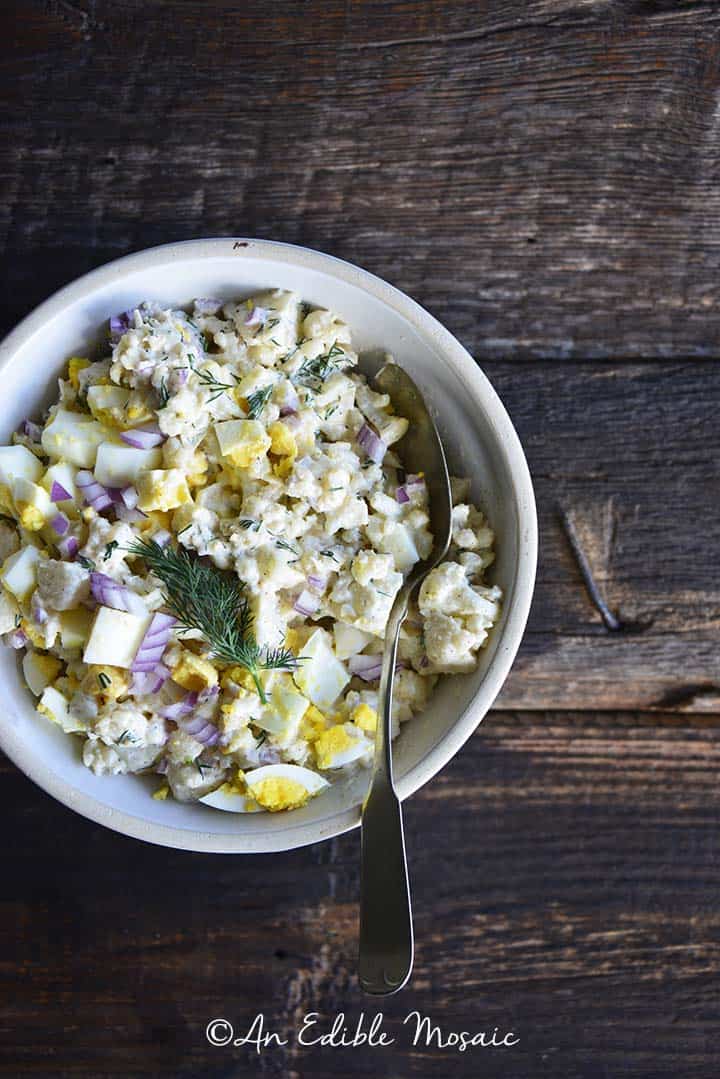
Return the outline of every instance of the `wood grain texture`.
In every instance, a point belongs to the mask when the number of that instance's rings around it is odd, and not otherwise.
[[[480,358],[713,356],[720,327],[720,197],[716,183],[720,162],[720,11],[715,4],[598,0],[496,0],[492,2],[287,2],[257,4],[76,0],[30,0],[1,7],[3,126],[7,151],[0,162],[0,226],[6,281],[0,302],[0,318],[7,327],[51,289],[115,255],[172,239],[221,234],[256,235],[309,244],[360,263],[404,288],[450,325]]]
[[[537,588],[527,633],[513,671],[499,699],[502,706],[529,708],[654,708],[717,709],[720,704],[720,668],[717,651],[720,611],[717,564],[720,529],[720,447],[714,418],[720,401],[720,369],[714,361],[690,364],[665,363],[634,365],[537,362],[521,369],[510,364],[490,363],[484,367],[508,407],[525,447],[536,490],[541,541]],[[617,633],[606,629],[582,582],[561,519],[561,509],[570,514],[600,590],[623,627]]]
[[[717,1071],[719,939],[717,842],[720,699],[718,663],[718,340],[720,328],[720,6],[672,0],[313,0],[239,4],[230,0],[28,0],[0,5],[0,250],[3,256],[0,334],[56,288],[109,259],[157,243],[206,235],[251,235],[307,244],[361,264],[407,291],[437,315],[479,359],[507,405],[525,446],[536,486],[542,533],[538,589],[525,642],[499,703],[464,750],[406,809],[415,897],[418,958],[412,987],[382,1007],[395,1045],[385,1050],[211,1049],[203,1037],[208,1018],[226,1015],[240,1032],[261,1009],[274,1029],[288,1033],[306,1013],[375,1013],[354,982],[358,871],[356,835],[280,857],[215,858],[145,847],[74,816],[0,760],[3,872],[0,882],[0,1075],[62,1079],[160,1076],[184,1079],[477,1076],[532,1079],[706,1079]],[[517,1048],[460,1052],[413,1046],[399,1022],[415,1007],[449,1030],[515,1030]],[[599,589],[624,628],[610,633],[592,604],[569,545],[562,513],[575,529]]]
[[[423,1077],[437,1075],[599,1079],[608,1075],[707,1077],[720,1010],[716,989],[720,963],[716,838],[719,823],[720,716],[699,726],[674,716],[497,713],[488,718],[460,756],[407,806],[407,827],[414,888],[418,952],[412,987],[381,1006],[394,1046],[381,1050],[274,1047],[258,1058],[253,1048],[213,1049],[203,1039],[208,1019],[226,1015],[242,1033],[261,1009],[270,1027],[287,1035],[311,1011],[319,1012],[325,1028],[340,1010],[355,1024],[361,1011],[373,1016],[377,1007],[358,992],[354,974],[357,922],[358,859],[356,834],[279,857],[226,858],[186,854],[142,845],[91,824],[48,800],[14,769],[3,767],[0,786],[5,833],[24,836],[0,885],[2,940],[0,971],[4,1034],[11,1037],[15,1056],[1,1067],[7,1076],[171,1076],[181,1079],[258,1075]],[[512,1049],[457,1052],[412,1046],[401,1019],[415,1007],[449,1029],[516,1031],[521,1043]]]

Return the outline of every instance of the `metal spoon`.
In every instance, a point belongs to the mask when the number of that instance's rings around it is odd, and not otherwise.
[[[399,444],[399,451],[409,472],[424,472],[429,498],[430,526],[434,539],[429,558],[416,564],[394,599],[387,625],[378,700],[378,718],[373,769],[368,794],[362,808],[360,930],[358,973],[361,987],[367,993],[377,995],[391,994],[402,988],[410,977],[413,960],[413,929],[401,805],[393,784],[391,738],[391,705],[399,634],[412,594],[433,567],[445,557],[451,538],[451,494],[445,457],[438,431],[413,380],[397,364],[389,363],[373,379],[378,390],[389,395],[396,413],[410,420],[408,431]]]

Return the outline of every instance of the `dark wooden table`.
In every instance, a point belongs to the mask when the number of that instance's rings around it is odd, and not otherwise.
[[[526,639],[501,699],[462,753],[406,807],[414,883],[418,950],[413,987],[381,1006],[392,1045],[381,1048],[301,1047],[296,1036],[303,1014],[318,1011],[325,1029],[343,1011],[350,1027],[379,1009],[358,992],[354,974],[359,859],[355,834],[281,857],[221,858],[153,849],[91,824],[52,801],[5,761],[0,766],[1,839],[0,934],[2,1076],[224,1078],[258,1075],[592,1079],[714,1075],[718,1068],[720,943],[720,753],[718,432],[720,301],[720,11],[719,4],[644,0],[533,0],[250,3],[141,0],[28,0],[1,4],[2,103],[0,328],[5,331],[58,286],[120,254],[174,239],[229,234],[279,238],[332,252],[389,279],[434,312],[474,353],[505,400],[527,450],[540,506],[541,556],[537,594]],[[400,1020],[415,1008],[449,1031],[514,1031],[517,1046],[466,1050],[415,1045]],[[204,1035],[209,1018],[228,1017],[243,1034],[259,1011],[288,1046],[212,1048]],[[582,579],[568,536],[575,537],[611,615],[604,622]]]

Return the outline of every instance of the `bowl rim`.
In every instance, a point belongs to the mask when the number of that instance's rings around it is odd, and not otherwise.
[[[514,587],[503,625],[501,641],[475,696],[441,740],[396,783],[399,798],[406,799],[437,774],[463,746],[492,705],[510,670],[525,631],[535,584],[538,541],[536,504],[530,473],[522,446],[508,413],[486,375],[458,339],[415,300],[380,277],[338,257],[295,244],[240,236],[225,236],[167,243],[122,256],[84,274],[61,288],[31,311],[0,343],[0,368],[68,304],[81,300],[96,289],[121,280],[126,274],[192,258],[198,260],[233,257],[269,259],[330,274],[374,297],[400,314],[445,357],[458,375],[473,384],[481,397],[513,482],[519,525]],[[342,834],[360,825],[359,805],[318,821],[293,823],[289,814],[286,827],[266,835],[247,836],[190,830],[157,823],[107,805],[67,783],[27,749],[8,724],[0,724],[0,747],[20,770],[50,795],[81,815],[125,835],[162,846],[205,853],[266,853],[297,848]]]

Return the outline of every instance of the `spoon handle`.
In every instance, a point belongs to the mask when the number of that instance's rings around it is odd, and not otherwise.
[[[360,928],[358,971],[361,988],[368,994],[385,995],[398,991],[409,980],[413,961],[413,928],[401,805],[393,785],[391,750],[391,708],[398,639],[403,613],[394,628],[394,633],[385,650],[379,693],[379,716],[376,737],[374,775],[362,812]]]

